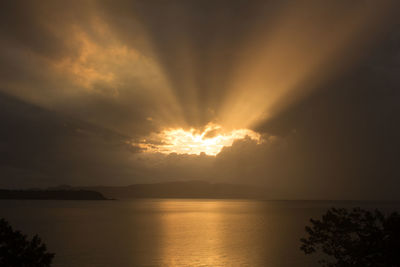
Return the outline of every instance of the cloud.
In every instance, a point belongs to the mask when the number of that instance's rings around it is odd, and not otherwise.
[[[398,18],[393,15],[396,3],[387,0],[379,4],[372,2],[311,1],[293,3],[289,1],[167,1],[99,1],[79,3],[68,1],[9,1],[1,4],[0,13],[0,136],[0,168],[8,178],[1,181],[1,186],[15,186],[53,185],[58,183],[87,184],[128,184],[138,182],[197,179],[258,184],[268,187],[267,195],[277,197],[388,198],[396,196],[398,169],[396,160],[399,147],[399,80],[398,76],[400,43]],[[131,144],[160,133],[166,129],[194,129],[200,131],[210,122],[222,124],[227,130],[248,128],[262,135],[265,143],[243,138],[226,147],[215,157],[200,155],[146,153]],[[218,133],[210,130],[205,136],[212,139]]]

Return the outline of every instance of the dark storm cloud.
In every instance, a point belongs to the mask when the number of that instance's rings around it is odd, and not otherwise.
[[[0,135],[1,140],[0,144],[1,154],[0,160],[2,169],[2,175],[1,186],[19,186],[24,185],[35,186],[47,186],[68,181],[75,183],[87,182],[96,183],[108,182],[112,178],[116,183],[131,181],[135,176],[135,171],[131,169],[131,163],[127,162],[130,154],[126,142],[130,138],[55,112],[43,109],[0,93],[0,118],[1,122]]]
[[[1,91],[46,108],[54,108],[61,112],[76,116],[81,116],[82,120],[91,122],[113,130],[134,136],[145,133],[154,128],[146,119],[154,108],[150,103],[153,97],[146,92],[149,86],[155,87],[153,83],[145,84],[143,77],[148,78],[146,73],[140,73],[139,67],[146,70],[146,66],[141,66],[140,57],[136,62],[120,66],[115,64],[120,60],[130,61],[133,57],[124,50],[113,53],[114,46],[108,44],[103,47],[96,47],[96,42],[101,43],[110,36],[102,35],[104,25],[99,25],[98,21],[101,14],[96,1],[84,1],[80,3],[73,1],[44,1],[39,4],[35,1],[3,1],[0,16],[1,23],[0,30],[1,37],[0,48]],[[101,58],[109,56],[100,54],[109,51],[114,58],[110,60]],[[110,83],[114,71],[118,73],[119,77]],[[150,80],[155,75],[150,73]],[[118,93],[119,97],[111,97]],[[88,56],[88,51],[93,54]]]
[[[334,60],[337,69],[348,68],[318,83],[309,83],[315,89],[300,97],[294,92],[285,93],[287,105],[280,105],[271,119],[252,126],[265,137],[261,145],[250,139],[239,140],[216,156],[146,154],[129,143],[166,127],[203,126],[214,119],[238,74],[236,67],[242,63],[245,56],[252,55],[257,59],[257,53],[274,40],[268,41],[269,34],[279,28],[280,16],[294,6],[288,1],[105,1],[1,1],[0,8],[0,165],[1,172],[0,187],[48,186],[62,183],[83,184],[125,184],[154,181],[202,179],[212,181],[256,183],[267,187],[268,196],[291,198],[396,198],[400,186],[397,160],[400,147],[399,95],[400,45],[399,25],[388,12],[386,18],[369,24],[370,37],[357,43],[361,47],[344,52]],[[299,2],[289,14],[299,14],[301,24],[321,22],[320,28],[294,29],[291,36],[282,40],[300,41],[313,35],[327,37],[335,24],[345,20],[345,15],[364,1],[331,1],[323,5],[313,1]],[[304,52],[300,59],[314,56],[319,52],[310,49],[329,42],[322,40],[313,40],[297,49]],[[305,66],[307,62],[293,62],[283,77],[289,77],[296,66]],[[285,58],[285,47],[295,44],[281,43],[278,59]],[[308,11],[308,5],[317,5],[315,14]],[[252,61],[243,61],[250,64],[239,68],[252,70]],[[354,53],[359,57],[357,63],[349,63]],[[324,15],[330,14],[335,20],[329,21]]]
[[[286,153],[289,158],[280,162],[286,165],[295,173],[279,175],[283,177],[298,176],[312,190],[326,186],[327,191],[329,187],[335,192],[351,192],[347,198],[351,198],[352,193],[363,197],[370,196],[377,198],[394,198],[398,194],[400,170],[397,161],[397,155],[400,148],[400,142],[398,137],[400,133],[400,93],[398,89],[400,85],[398,74],[400,63],[399,53],[400,49],[400,42],[398,24],[395,24],[392,31],[386,33],[380,44],[373,49],[369,53],[357,67],[326,84],[313,94],[287,109],[266,124],[260,126],[259,130],[281,136],[289,136],[293,145],[292,149],[297,147],[297,151],[290,150]]]
[[[0,11],[1,23],[0,30],[2,37],[2,42],[9,45],[15,49],[22,49],[46,58],[55,59],[76,52],[74,47],[70,43],[66,34],[70,34],[69,30],[71,25],[75,23],[91,31],[89,21],[92,15],[91,11],[93,7],[92,1],[83,1],[79,3],[72,1],[50,1],[46,0],[39,3],[37,1],[29,0],[24,1],[18,0],[16,1],[2,1]]]

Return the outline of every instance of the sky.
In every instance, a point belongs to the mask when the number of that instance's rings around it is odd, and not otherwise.
[[[7,188],[47,187],[61,184],[79,185],[125,185],[140,183],[195,180],[258,185],[265,187],[266,196],[271,198],[376,199],[397,199],[400,188],[398,160],[400,128],[400,20],[396,13],[397,1],[319,1],[315,0],[293,1],[215,1],[173,0],[127,1],[121,0],[49,1],[17,0],[0,2],[0,187]]]

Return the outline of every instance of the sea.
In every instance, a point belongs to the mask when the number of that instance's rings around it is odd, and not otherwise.
[[[305,255],[300,249],[300,238],[306,237],[305,226],[310,224],[310,218],[319,219],[330,207],[362,207],[368,209],[378,209],[388,212],[400,210],[400,202],[311,201],[275,201],[196,199],[137,199],[135,200],[92,201],[6,200],[0,200],[0,217],[5,218],[15,228],[31,237],[37,233],[47,246],[48,251],[56,253],[52,266],[61,267],[110,267],[159,266],[172,267],[176,266],[205,267],[231,266],[268,267],[318,267],[318,256]]]

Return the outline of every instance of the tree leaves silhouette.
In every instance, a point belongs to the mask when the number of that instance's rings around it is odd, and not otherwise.
[[[396,267],[400,266],[400,254],[397,252],[400,247],[400,215],[397,213],[393,213],[386,216],[381,212],[377,210],[373,212],[357,208],[352,210],[331,208],[320,220],[310,219],[312,226],[306,226],[306,231],[309,237],[301,239],[302,244],[300,248],[305,254],[320,253],[325,253],[324,259],[319,261],[322,266],[331,267],[343,267],[358,266],[366,267],[370,266],[379,267]]]
[[[53,253],[48,253],[46,246],[36,234],[31,240],[30,240],[19,231],[14,231],[7,221],[3,219],[0,219],[0,266],[5,267],[46,267],[50,266],[54,255]]]

